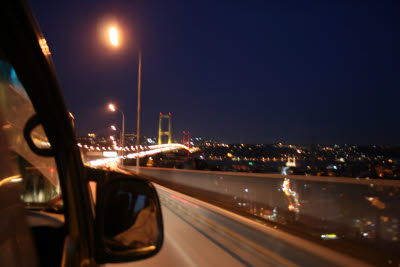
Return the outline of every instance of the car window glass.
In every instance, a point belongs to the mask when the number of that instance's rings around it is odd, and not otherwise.
[[[47,202],[59,196],[60,192],[59,180],[56,166],[54,158],[40,156],[31,151],[27,144],[23,135],[23,130],[26,122],[36,113],[29,97],[12,66],[7,62],[0,59],[0,111],[3,117],[4,124],[2,128],[5,132],[9,145],[10,150],[13,152],[13,161],[9,164],[16,164],[22,177],[21,182],[22,189],[21,199],[27,204]],[[32,131],[31,136],[34,143],[40,148],[49,148],[50,145],[41,124]]]

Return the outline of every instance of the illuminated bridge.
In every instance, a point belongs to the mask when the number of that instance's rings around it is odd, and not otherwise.
[[[190,150],[187,146],[177,143],[172,143],[170,144],[166,144],[154,145],[143,147],[141,147],[139,154],[136,152],[136,148],[132,146],[131,151],[128,146],[123,149],[119,147],[114,147],[114,150],[110,148],[102,147],[103,148],[96,147],[85,152],[88,157],[92,155],[97,158],[100,157],[102,158],[91,160],[87,160],[86,163],[92,166],[97,166],[104,165],[110,163],[117,163],[121,161],[121,159],[133,159],[138,157],[141,158],[163,152],[172,151],[182,149],[188,150],[189,152],[193,152],[198,150],[198,148],[190,148]],[[112,157],[104,157],[105,153],[111,153]],[[124,155],[118,155],[118,152],[124,151]],[[134,153],[128,153],[132,151]]]

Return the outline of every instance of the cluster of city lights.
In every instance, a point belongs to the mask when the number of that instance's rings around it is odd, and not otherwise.
[[[263,158],[265,157],[260,158],[242,157],[244,158],[237,157],[233,155],[230,153],[228,153],[227,156],[216,156],[212,155],[208,156],[208,159],[213,160],[217,160],[221,161],[230,158],[233,160],[231,161],[246,161],[263,162],[267,162],[271,161],[276,162],[280,161],[282,162],[286,162],[291,158],[283,158],[285,157],[279,158]]]
[[[226,144],[222,143],[213,143],[215,144],[209,143],[205,143],[206,146],[219,147],[225,147],[229,148],[230,146]],[[193,143],[192,141],[191,143]]]

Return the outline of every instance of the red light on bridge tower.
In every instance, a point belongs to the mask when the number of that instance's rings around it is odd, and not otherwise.
[[[187,141],[187,146],[190,150],[190,133],[188,130],[187,132],[183,131],[183,144],[184,146]],[[188,151],[188,158],[190,155],[190,151]]]

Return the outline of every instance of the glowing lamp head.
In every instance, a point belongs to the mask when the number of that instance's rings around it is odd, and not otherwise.
[[[109,110],[114,112],[115,110],[116,112],[116,108],[114,104],[109,104],[108,106]]]
[[[113,46],[118,46],[119,42],[118,37],[118,32],[116,28],[115,27],[111,27],[109,30],[109,35],[110,41]]]
[[[111,129],[115,131],[116,129],[117,128],[113,125],[111,125]]]

